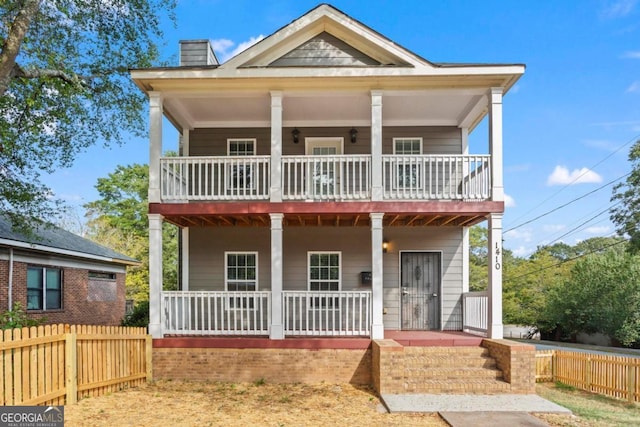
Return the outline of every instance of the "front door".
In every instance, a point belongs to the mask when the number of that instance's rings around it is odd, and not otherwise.
[[[438,330],[440,326],[440,299],[441,277],[441,254],[436,252],[401,252],[401,296],[402,330]]]

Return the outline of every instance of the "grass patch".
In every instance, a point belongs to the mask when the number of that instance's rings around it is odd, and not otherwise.
[[[538,384],[536,388],[538,394],[544,398],[570,409],[577,418],[567,419],[568,424],[555,419],[560,416],[545,416],[545,420],[553,422],[553,425],[566,426],[634,426],[640,425],[640,405],[576,389],[561,383],[555,385],[547,384]]]

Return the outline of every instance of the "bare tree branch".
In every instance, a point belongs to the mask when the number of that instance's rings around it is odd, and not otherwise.
[[[20,9],[10,28],[0,52],[0,96],[4,95],[15,72],[16,59],[18,55],[23,41],[31,22],[41,6],[41,0],[24,0]]]
[[[69,74],[61,70],[47,69],[35,69],[25,70],[21,68],[16,63],[14,76],[29,79],[35,79],[45,77],[58,78],[74,86],[86,86],[87,84],[86,79],[80,76],[73,74]]]

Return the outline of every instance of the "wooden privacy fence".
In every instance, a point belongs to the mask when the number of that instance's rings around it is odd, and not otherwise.
[[[73,403],[83,397],[98,396],[127,387],[140,385],[151,378],[151,358],[152,348],[151,339],[144,328],[97,326],[73,326],[60,324],[0,331],[0,405],[59,405]]]
[[[631,402],[640,402],[640,358],[604,355],[556,350],[536,351],[536,382],[557,381],[584,390],[620,399],[625,399]]]

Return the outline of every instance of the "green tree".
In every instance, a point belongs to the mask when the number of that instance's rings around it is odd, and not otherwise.
[[[86,204],[88,223],[88,237],[142,262],[140,266],[129,268],[127,276],[127,297],[139,301],[147,300],[149,291],[148,262],[148,228],[147,211],[148,165],[134,164],[127,166],[119,166],[105,178],[100,178],[96,186],[101,199]],[[165,289],[177,289],[178,277],[178,229],[174,225],[163,223],[163,281]]]
[[[620,236],[630,235],[629,250],[634,253],[640,252],[640,139],[634,143],[630,150],[628,158],[632,165],[632,171],[626,178],[625,182],[617,184],[613,189],[612,202],[617,202],[611,210],[610,220],[617,225],[617,231]]]
[[[469,289],[472,291],[478,291],[487,289],[488,283],[487,240],[487,228],[477,224],[469,229]]]
[[[545,323],[541,324],[541,329],[552,330],[558,328],[565,338],[570,338],[581,332],[591,333],[600,332],[616,339],[625,346],[640,342],[640,256],[612,249],[603,254],[593,254],[577,260],[568,277],[562,284],[550,292],[549,299],[544,315]]]
[[[40,180],[40,172],[50,173],[62,167],[69,167],[77,154],[98,141],[105,144],[121,143],[132,135],[143,135],[145,131],[145,98],[128,77],[128,69],[153,66],[159,59],[157,44],[161,39],[160,22],[166,16],[173,21],[174,0],[3,0],[0,4],[0,137],[0,212],[10,216],[14,223],[24,228],[29,221],[39,217],[51,220],[59,209],[50,191]]]

